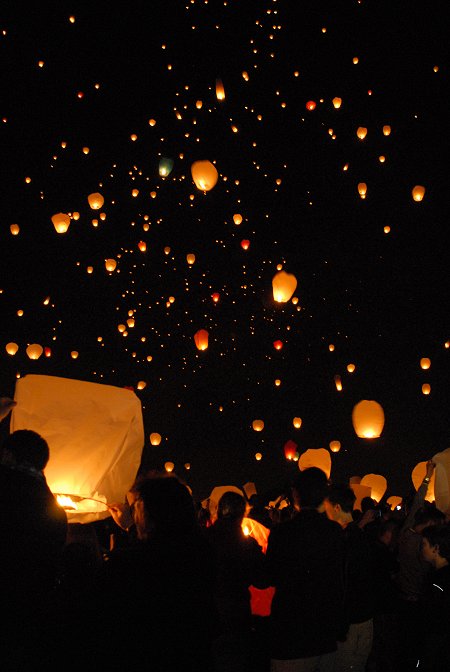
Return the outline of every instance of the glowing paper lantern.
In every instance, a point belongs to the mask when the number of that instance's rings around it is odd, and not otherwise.
[[[399,506],[401,506],[403,499],[402,497],[396,496],[389,496],[391,497],[387,498],[386,503],[390,506],[391,510],[392,511],[393,511]]]
[[[156,432],[154,432],[150,434],[150,441],[151,445],[156,446],[160,445],[161,441],[161,437],[162,438],[160,434]]]
[[[52,222],[57,233],[63,233],[67,232],[71,222],[70,216],[64,213],[57,213],[51,217]]]
[[[241,241],[241,245],[242,249],[247,250],[249,250],[248,249],[250,245],[250,241],[246,239],[245,239]]]
[[[354,406],[352,413],[352,421],[355,432],[358,437],[370,439],[379,437],[383,431],[384,423],[384,412],[382,407],[378,402],[371,400],[362,400]]]
[[[334,97],[332,101],[333,105],[336,109],[340,108],[340,107],[342,103],[342,99],[338,97]]]
[[[195,254],[191,253],[190,253],[186,255],[187,264],[192,265],[194,264],[196,259]]]
[[[358,192],[361,198],[361,199],[365,199],[367,191],[367,184],[365,183],[359,183],[358,186]]]
[[[386,478],[381,475],[375,474],[366,474],[361,480],[361,485],[365,485],[371,487],[371,497],[378,503],[382,498],[386,491],[387,487],[387,483]]]
[[[215,301],[215,303],[219,302],[220,298],[220,294],[217,292],[216,292],[212,294],[211,297],[214,303]]]
[[[100,209],[103,206],[104,202],[104,198],[101,193],[96,192],[95,193],[91,193],[88,197],[88,202],[91,209],[96,210]]]
[[[342,391],[342,383],[341,378],[339,375],[335,375],[334,378],[334,380],[337,391]]]
[[[214,165],[209,160],[200,160],[193,163],[191,167],[191,175],[196,187],[202,191],[209,191],[215,186],[218,180],[218,172]]]
[[[110,258],[105,260],[105,267],[108,272],[112,272],[116,269],[117,263],[115,259]]]
[[[293,460],[296,455],[298,446],[294,441],[289,439],[284,445],[284,452],[285,458],[289,460]]]
[[[416,464],[411,473],[411,478],[414,486],[417,491],[422,484],[424,479],[426,475],[427,467],[427,462],[423,461]],[[429,502],[435,501],[435,482],[436,474],[434,470],[430,478],[430,481],[428,485],[427,492],[425,496],[425,500]]]
[[[18,224],[11,224],[10,227],[10,231],[12,235],[18,235],[20,231],[20,228]]]
[[[302,419],[299,417],[294,417],[293,420],[293,426],[297,429],[299,429],[301,427],[302,423]]]
[[[358,127],[357,132],[357,137],[361,140],[365,138],[367,134],[367,128],[363,127]]]
[[[334,441],[330,441],[329,446],[331,451],[335,453],[339,452],[341,445],[340,441],[336,440],[332,440]]]
[[[195,333],[194,338],[195,343],[198,350],[205,351],[208,347],[208,340],[209,336],[208,331],[204,329],[201,329]]]
[[[301,472],[302,471],[310,467],[315,467],[319,468],[326,473],[328,479],[330,478],[331,470],[331,457],[329,451],[323,448],[317,449],[308,449],[299,457],[298,466]]]
[[[216,79],[216,98],[221,101],[225,99],[225,93],[223,83],[221,79]]]
[[[5,347],[7,354],[14,356],[17,352],[19,348],[18,344],[13,342],[9,342]]]
[[[434,486],[434,490],[435,502],[438,509],[446,514],[448,519],[450,516],[450,449],[448,448],[434,455],[432,459],[435,464],[434,477],[435,475]]]
[[[71,358],[73,359],[77,359],[79,355],[78,351],[71,351]]]
[[[138,247],[141,252],[145,252],[147,248],[146,242],[144,241],[139,241],[138,246]]]
[[[255,458],[258,462],[259,461],[262,459],[262,454],[259,452],[255,454]]]
[[[423,200],[425,193],[425,187],[420,185],[416,185],[412,190],[412,194],[414,201],[419,202]]]
[[[159,164],[158,170],[161,177],[167,177],[171,172],[173,168],[174,162],[172,159],[163,157],[160,161]]]
[[[165,470],[169,473],[173,471],[175,466],[173,462],[172,462],[169,461],[164,464]]]
[[[422,385],[422,393],[425,395],[429,395],[431,391],[431,387],[430,384],[426,383]]]
[[[277,340],[273,342],[273,345],[276,350],[281,350],[283,346],[283,342],[281,340]]]
[[[263,430],[264,428],[264,421],[260,419],[257,419],[252,422],[252,426],[253,430],[259,432]]]
[[[43,347],[39,344],[31,344],[26,348],[26,352],[29,358],[33,360],[35,360],[39,359],[43,352]]]
[[[313,111],[316,107],[316,102],[311,100],[306,103],[306,109],[309,111]]]
[[[295,276],[284,271],[278,271],[272,279],[273,297],[276,302],[286,302],[290,300],[296,290],[297,284],[297,280]]]
[[[239,214],[234,214],[233,216],[233,220],[235,224],[236,225],[240,225],[242,222],[242,216]]]
[[[142,381],[138,381],[137,386],[136,386],[138,390],[144,390],[147,385],[147,383],[148,382],[140,380]]]
[[[354,493],[356,497],[353,507],[354,510],[361,510],[361,500],[365,498],[371,496],[371,486],[363,485],[359,483],[351,483],[350,481],[350,486]]]
[[[355,364],[351,363],[347,365],[347,370],[349,373],[353,373],[355,370]]]
[[[390,135],[391,131],[391,127],[388,125],[384,125],[382,131],[383,129],[383,134],[386,136]]]
[[[421,368],[425,370],[430,368],[431,364],[431,360],[428,358],[421,358],[420,363]]]

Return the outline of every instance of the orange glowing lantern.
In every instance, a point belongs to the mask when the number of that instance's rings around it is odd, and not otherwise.
[[[362,200],[366,198],[367,190],[367,184],[362,182],[358,184],[358,192]]]
[[[43,347],[39,344],[30,344],[26,349],[27,354],[30,359],[35,360],[39,359],[43,352]]]
[[[427,472],[427,461],[423,461],[416,464],[412,471],[411,476],[412,481],[416,491],[419,489],[422,484]],[[435,501],[435,490],[436,470],[434,470],[430,478],[427,489],[427,492],[425,496],[425,500],[429,502]]]
[[[145,241],[141,241],[138,243],[138,247],[141,252],[145,252],[147,248],[146,242]]]
[[[385,418],[383,408],[378,402],[371,400],[362,400],[354,406],[352,413],[352,421],[355,432],[358,437],[367,439],[378,438],[381,434],[383,430]]]
[[[378,503],[382,498],[386,491],[387,487],[387,482],[385,477],[381,475],[377,474],[366,474],[361,480],[360,484],[365,485],[371,488],[371,497]]]
[[[47,346],[47,347],[44,348],[44,356],[48,358],[51,357],[52,353],[51,348]]]
[[[71,221],[70,216],[64,213],[57,213],[51,217],[52,222],[57,233],[66,233],[70,225]]]
[[[209,191],[215,186],[218,180],[218,172],[214,165],[209,160],[202,160],[196,161],[191,165],[191,175],[196,187],[202,191]]]
[[[242,215],[238,214],[234,214],[233,216],[233,220],[235,225],[240,225],[242,222]]]
[[[13,342],[9,342],[5,347],[7,354],[14,356],[17,352],[19,348],[18,344]]]
[[[216,79],[216,96],[217,100],[221,101],[225,99],[225,92],[222,80],[220,79]]]
[[[391,127],[388,125],[384,125],[382,131],[383,129],[383,133],[385,136],[389,136],[391,132]]]
[[[200,329],[195,333],[194,338],[195,343],[198,350],[203,351],[207,349],[208,347],[208,340],[209,336],[208,331],[204,329]]]
[[[334,378],[334,380],[337,391],[342,391],[342,383],[341,378],[339,375],[335,375]]]
[[[429,369],[431,365],[431,360],[428,358],[421,358],[420,363],[420,367],[425,370]]]
[[[281,270],[275,274],[272,280],[273,297],[276,302],[286,302],[290,300],[296,290],[297,284],[297,278],[293,275]]]
[[[316,107],[316,102],[311,100],[306,103],[306,109],[309,111],[313,111]]]
[[[430,384],[426,383],[422,385],[422,393],[425,395],[429,395],[431,391],[431,387]]]
[[[211,297],[214,303],[215,303],[219,302],[220,298],[220,294],[217,292],[216,292],[212,294]]]
[[[253,419],[252,426],[253,430],[259,432],[263,430],[264,428],[264,421],[260,419],[255,419],[254,421]]]
[[[331,455],[326,449],[322,448],[316,449],[308,449],[299,457],[298,466],[301,471],[311,467],[316,467],[322,470],[326,474],[328,479],[330,478],[331,470]]]
[[[245,239],[241,241],[241,245],[242,249],[247,250],[248,250],[250,245],[250,241],[246,239]]]
[[[103,206],[104,202],[104,198],[101,193],[96,192],[95,193],[91,193],[88,197],[88,202],[90,207],[94,210],[98,210]]]
[[[171,472],[174,470],[174,466],[175,466],[173,462],[167,461],[164,465],[166,472],[170,473]]]
[[[387,498],[386,502],[390,507],[392,512],[393,511],[398,507],[402,507],[401,506],[403,499],[403,498],[399,496],[389,496],[391,497]]]
[[[294,441],[289,439],[284,445],[284,454],[286,459],[289,460],[293,460],[296,455],[298,446]]]
[[[77,359],[79,355],[78,351],[71,351],[71,358],[73,359]]]
[[[188,253],[186,256],[187,263],[192,266],[195,262],[196,258],[195,254],[191,253]]]
[[[353,373],[355,370],[355,364],[351,363],[350,362],[347,366],[347,370],[349,373]]]
[[[10,227],[10,231],[12,235],[18,235],[20,231],[20,228],[18,224],[11,224]]]
[[[302,423],[302,419],[299,417],[294,417],[293,420],[293,426],[297,429],[299,429],[301,427]]]
[[[276,350],[281,350],[283,347],[283,342],[281,340],[277,340],[273,342],[273,345]]]
[[[356,134],[359,139],[362,140],[366,137],[367,133],[367,128],[363,127],[358,127]]]
[[[371,487],[366,485],[362,485],[360,482],[356,483],[351,483],[350,481],[350,486],[354,493],[356,497],[353,507],[354,510],[361,510],[361,501],[366,497],[371,497]]]
[[[332,440],[329,444],[330,450],[335,453],[339,452],[341,448],[341,444],[340,441],[336,440]]]
[[[259,452],[258,451],[255,455],[255,459],[258,461],[260,461],[262,458],[262,454]]]
[[[112,272],[116,269],[117,263],[115,259],[110,258],[105,260],[105,267],[108,272]]]
[[[338,97],[334,97],[336,98],[333,98],[332,102],[335,109],[339,109],[340,108],[342,103],[342,99]]]
[[[150,434],[150,441],[151,445],[156,446],[160,445],[161,441],[162,438],[160,434],[156,432],[154,432]]]
[[[412,194],[414,201],[419,202],[423,200],[425,193],[425,187],[420,185],[416,185],[412,190]]]

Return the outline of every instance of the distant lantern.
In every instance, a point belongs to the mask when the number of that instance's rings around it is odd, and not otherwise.
[[[277,386],[277,387],[281,385],[281,379],[275,379],[275,386]]]
[[[332,101],[334,108],[338,109],[340,108],[342,103],[342,99],[338,97],[334,97]]]
[[[329,344],[328,348],[330,352],[332,352],[336,349],[335,348],[334,344]]]
[[[355,370],[355,364],[351,363],[349,363],[346,368],[349,373],[353,373]]]
[[[299,429],[301,427],[302,423],[302,419],[299,417],[294,417],[293,420],[293,426],[297,429]]]
[[[169,255],[171,251],[171,248],[169,246],[165,246],[167,247],[164,247],[164,253],[167,255]]]
[[[358,192],[362,200],[366,198],[367,188],[367,184],[362,182],[358,184]]]
[[[389,136],[391,132],[391,127],[389,125],[385,125],[382,130],[384,135],[387,136]]]
[[[358,437],[370,439],[379,437],[383,431],[384,423],[384,412],[382,407],[378,402],[371,400],[362,400],[354,406],[352,413],[352,421],[355,432]]]
[[[416,185],[412,190],[412,194],[414,201],[418,202],[423,200],[425,193],[425,187],[420,185]]]
[[[430,384],[426,383],[422,385],[422,393],[425,395],[429,395],[431,391],[431,387]]]
[[[387,487],[387,482],[385,477],[381,475],[377,474],[366,474],[361,480],[360,484],[371,487],[371,498],[375,500],[378,504],[382,498],[386,491]]]
[[[139,241],[138,246],[138,247],[141,252],[145,252],[147,248],[146,242],[144,241]]]
[[[258,461],[260,461],[262,458],[262,454],[259,452],[258,451],[255,455],[255,459]]]
[[[98,210],[99,209],[103,206],[104,202],[104,198],[101,193],[96,192],[95,193],[91,193],[88,197],[89,206],[94,210]]]
[[[431,365],[431,360],[428,358],[421,358],[420,363],[420,367],[425,370],[429,369]]]
[[[386,503],[390,506],[392,512],[393,511],[398,508],[396,507],[401,507],[402,502],[403,498],[399,496],[391,496],[386,499]]]
[[[277,340],[273,342],[273,345],[276,350],[281,350],[283,347],[283,342],[281,340]]]
[[[339,375],[335,375],[334,378],[334,380],[337,391],[342,391],[342,383],[341,378]]]
[[[70,216],[64,213],[57,213],[51,217],[52,222],[57,233],[66,233],[70,225],[71,221]]]
[[[138,390],[142,390],[146,388],[148,382],[141,380],[139,382],[138,380],[137,386],[136,386]]]
[[[253,430],[259,432],[263,430],[264,428],[264,421],[260,419],[255,419],[254,421],[253,419],[252,426]]]
[[[366,137],[367,133],[367,128],[363,127],[358,127],[356,134],[359,139],[362,140]]]
[[[295,276],[284,271],[277,272],[272,279],[273,298],[277,302],[286,302],[290,300],[296,290],[297,284],[297,280]]]
[[[169,461],[164,464],[165,471],[169,473],[173,471],[175,466],[173,462],[172,462]]]
[[[191,466],[191,464],[187,462],[187,463],[184,464],[184,466],[186,470],[190,470]]]
[[[241,241],[241,245],[242,249],[247,250],[248,250],[250,245],[250,241],[246,239],[244,239]]]
[[[218,180],[218,172],[215,166],[208,160],[200,160],[193,163],[191,167],[191,172],[192,178],[197,188],[202,191],[209,191],[215,186]]]
[[[14,356],[17,352],[19,348],[18,344],[13,342],[9,342],[5,347],[7,354]]]
[[[171,172],[173,168],[174,162],[172,159],[163,157],[160,161],[158,170],[161,177],[167,177]]]
[[[78,351],[71,351],[71,358],[73,359],[77,359],[79,355]]]
[[[215,303],[219,302],[220,298],[220,294],[217,292],[216,292],[212,294],[211,297],[214,303],[215,301]]]
[[[18,235],[20,231],[20,228],[18,224],[11,224],[10,227],[10,231],[12,235]]]
[[[195,344],[198,350],[203,351],[207,349],[208,347],[208,342],[209,336],[208,331],[204,329],[200,329],[195,333],[194,338]]]
[[[49,347],[45,347],[44,350],[44,354],[47,358],[51,357],[52,353],[51,348]]]
[[[239,214],[234,214],[233,216],[233,220],[235,224],[236,225],[240,225],[242,222],[242,216]]]
[[[330,450],[335,453],[339,452],[341,448],[341,444],[340,441],[336,440],[332,440],[329,444]]]
[[[112,272],[116,269],[117,263],[115,259],[110,258],[105,260],[105,267],[108,272]]]
[[[316,107],[316,102],[311,100],[306,103],[306,109],[309,111],[313,111]]]
[[[188,253],[186,256],[187,263],[192,266],[195,262],[196,258],[195,254],[191,253]]]
[[[203,104],[202,100],[197,100],[196,103],[196,107],[197,109],[201,109],[203,105]]]
[[[225,92],[222,80],[220,79],[216,79],[216,98],[221,101],[225,99]]]
[[[284,452],[285,458],[289,460],[293,460],[297,452],[298,444],[293,441],[294,440],[289,439],[284,445]]]
[[[26,352],[29,358],[33,360],[35,360],[39,359],[42,354],[44,349],[43,348],[40,344],[31,344],[26,348]]]
[[[154,432],[150,434],[150,441],[151,445],[156,446],[160,445],[162,436],[158,432]]]

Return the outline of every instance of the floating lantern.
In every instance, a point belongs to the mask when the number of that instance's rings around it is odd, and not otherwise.
[[[342,103],[342,99],[338,97],[334,97],[336,98],[333,98],[332,102],[335,109],[339,109],[340,108]]]
[[[169,461],[164,464],[165,471],[169,473],[173,471],[175,466],[173,462],[172,462]]]
[[[52,352],[50,347],[45,347],[44,350],[44,354],[46,358],[51,357],[52,353]]]
[[[354,406],[352,413],[352,421],[355,432],[358,437],[370,439],[379,437],[383,431],[384,423],[384,412],[382,407],[378,402],[371,400],[362,400]]]
[[[341,444],[340,441],[336,440],[332,440],[329,444],[330,450],[335,453],[339,452],[341,448]]]
[[[208,347],[208,340],[209,336],[208,331],[204,329],[201,329],[195,333],[194,338],[195,343],[198,350],[205,351]]]
[[[156,432],[154,432],[150,434],[150,441],[151,445],[156,446],[160,445],[161,441],[161,437],[162,438],[160,434]]]
[[[258,461],[260,461],[262,458],[262,454],[259,452],[258,451],[255,455],[255,459]]]
[[[387,487],[387,483],[386,478],[381,475],[375,474],[366,474],[361,480],[360,484],[368,486],[371,488],[371,497],[378,503],[382,498],[386,491]]]
[[[116,269],[117,263],[115,259],[110,258],[105,260],[105,267],[108,272],[112,272]]]
[[[335,375],[334,378],[334,380],[337,391],[342,391],[342,383],[341,378],[339,375]]]
[[[12,235],[18,235],[20,231],[20,228],[18,224],[11,224],[10,227],[10,231]]]
[[[147,383],[148,382],[140,380],[142,381],[138,381],[137,386],[136,386],[138,390],[144,390],[147,385]]]
[[[420,367],[425,370],[429,369],[431,365],[431,360],[428,358],[421,358],[420,363]]]
[[[217,100],[221,101],[225,99],[225,92],[222,80],[220,79],[216,79],[216,96]]]
[[[425,395],[429,395],[431,391],[431,385],[426,383],[422,385],[422,393]]]
[[[301,471],[311,467],[316,467],[324,471],[328,479],[330,478],[331,470],[331,457],[329,452],[323,448],[317,449],[308,449],[301,455],[298,462],[298,466]]]
[[[316,107],[316,102],[311,100],[306,103],[306,109],[309,111],[313,111]]]
[[[14,356],[17,352],[19,348],[18,344],[13,342],[9,342],[5,347],[7,354]]]
[[[355,370],[355,364],[351,363],[349,363],[346,368],[349,373],[353,373]]]
[[[385,125],[382,130],[384,135],[387,136],[389,136],[391,132],[391,127],[389,125]]]
[[[298,445],[293,440],[289,439],[284,445],[284,452],[285,458],[289,460],[293,460],[297,452]]]
[[[171,172],[173,168],[174,162],[172,159],[162,157],[159,163],[158,171],[160,176],[163,177],[167,177]]]
[[[290,300],[294,293],[297,286],[297,280],[295,276],[284,271],[280,271],[275,274],[272,280],[273,296],[275,301],[280,302],[286,302]]]
[[[214,303],[215,303],[219,302],[220,298],[220,294],[217,292],[216,292],[212,294],[211,297]]]
[[[70,225],[71,221],[70,216],[64,213],[57,213],[51,217],[52,222],[57,233],[66,233]]]
[[[367,191],[367,184],[362,182],[358,184],[358,192],[361,198],[361,199],[365,199]]]
[[[29,358],[33,360],[35,360],[39,359],[43,352],[43,348],[41,345],[37,344],[31,344],[26,348],[26,352]]]
[[[139,241],[138,246],[138,247],[141,252],[145,252],[147,248],[146,242],[144,241]]]
[[[281,350],[283,346],[283,342],[281,340],[277,340],[273,342],[273,345],[276,350]]]
[[[419,202],[423,200],[425,193],[425,187],[420,185],[416,185],[412,190],[412,194],[414,201]]]
[[[246,239],[245,239],[241,241],[241,245],[242,249],[247,250],[249,250],[248,249],[250,245],[250,241]]]
[[[242,215],[238,214],[234,214],[233,216],[233,220],[235,224],[236,225],[240,225],[242,222]]]
[[[264,428],[264,421],[260,419],[255,419],[257,420],[253,420],[252,425],[253,430],[259,432],[263,430]]]
[[[196,187],[200,190],[205,191],[211,190],[216,184],[218,180],[218,172],[214,165],[209,160],[200,160],[193,163],[191,167],[191,175]]]
[[[77,359],[79,355],[78,351],[71,351],[71,358],[73,359]]]
[[[88,202],[91,209],[96,210],[100,209],[103,206],[104,202],[104,198],[101,193],[96,192],[95,193],[91,193],[88,197]]]
[[[302,419],[299,417],[294,417],[293,420],[293,426],[297,429],[299,429],[301,427],[302,423]]]
[[[397,508],[401,506],[403,499],[402,497],[396,496],[389,496],[391,497],[387,498],[386,502],[390,507],[392,512],[393,511]]]
[[[191,253],[190,253],[186,255],[187,264],[192,265],[194,264],[196,259],[195,254]]]
[[[357,132],[356,130],[357,137],[361,140],[362,140],[366,137],[367,133],[367,128],[363,127],[358,127]]]

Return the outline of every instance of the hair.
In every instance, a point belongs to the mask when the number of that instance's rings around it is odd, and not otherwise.
[[[426,527],[422,532],[422,536],[426,538],[431,546],[437,545],[439,548],[439,555],[443,558],[450,562],[450,525],[449,523],[441,525],[431,525]]]
[[[4,439],[1,452],[3,462],[5,457],[13,460],[15,465],[26,466],[42,471],[46,466],[50,458],[49,447],[47,441],[35,431],[26,429],[16,430]]]
[[[377,506],[377,502],[372,497],[368,496],[361,498],[361,509],[362,513],[364,513],[368,510],[372,510],[376,508]]]
[[[433,505],[429,506],[425,506],[419,509],[416,513],[414,517],[414,526],[438,524],[445,522],[445,514]]]
[[[246,499],[241,495],[233,491],[227,491],[220,497],[218,504],[217,515],[219,519],[226,518],[230,520],[242,520],[245,514],[246,506]]]
[[[197,527],[197,517],[194,500],[186,485],[181,482],[176,476],[165,476],[161,474],[152,474],[145,476],[140,476],[132,488],[137,497],[143,501],[145,511],[147,532],[153,534],[170,534],[174,532],[182,532],[191,531]]]
[[[300,472],[293,478],[292,487],[299,504],[302,507],[317,507],[322,503],[326,496],[328,480],[327,476],[323,470],[317,467],[310,467]]]
[[[326,498],[333,504],[339,504],[345,513],[352,513],[356,499],[356,496],[352,488],[343,484],[333,484],[328,487]]]

